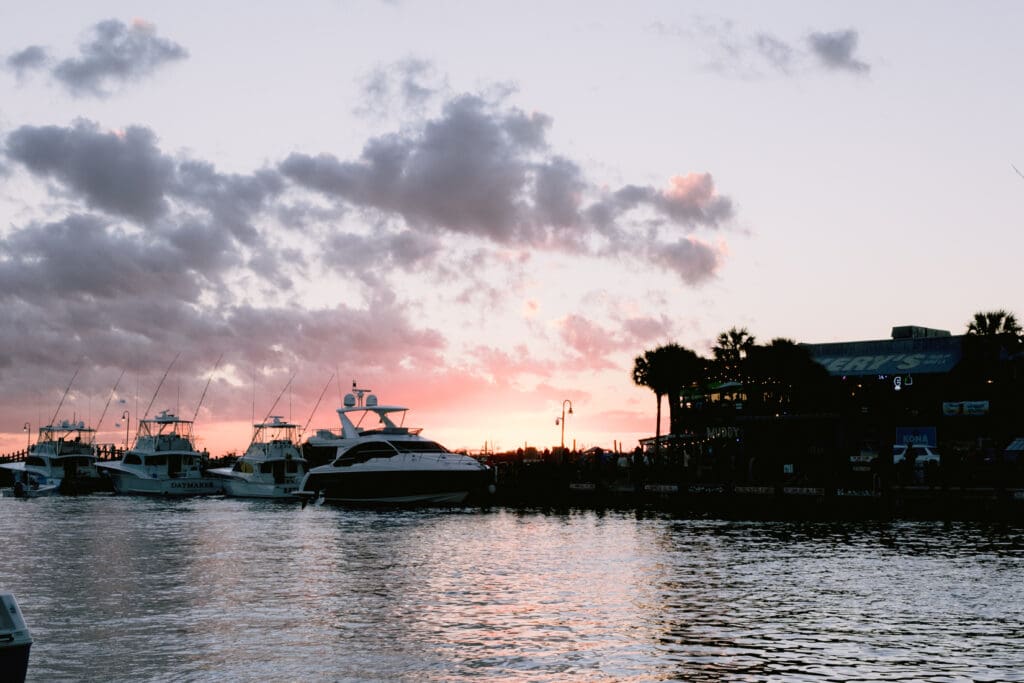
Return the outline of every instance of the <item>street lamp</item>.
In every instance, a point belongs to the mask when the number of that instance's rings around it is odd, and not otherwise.
[[[127,452],[128,446],[129,437],[130,415],[129,410],[124,410],[122,415],[122,419],[125,420],[125,428],[126,432],[125,439],[125,449]]]
[[[565,428],[566,403],[569,407],[568,414],[573,414],[572,404],[571,400],[567,399],[562,402],[562,413],[561,418],[556,418],[556,425],[561,424],[561,448],[564,452],[565,446],[565,440],[564,436]]]
[[[30,447],[31,427],[29,422],[25,422],[23,428],[26,433],[26,455],[27,455]]]

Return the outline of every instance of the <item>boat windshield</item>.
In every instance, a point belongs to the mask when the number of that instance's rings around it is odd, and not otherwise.
[[[411,452],[415,453],[430,452],[449,452],[445,447],[434,441],[421,440],[399,441],[388,441],[398,452]]]

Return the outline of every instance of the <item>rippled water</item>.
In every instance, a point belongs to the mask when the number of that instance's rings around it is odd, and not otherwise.
[[[175,501],[99,496],[26,500],[0,499],[0,589],[15,592],[33,635],[29,680],[597,681],[718,680],[1024,680],[1024,527],[921,522],[821,523],[712,521],[626,513],[452,510],[368,511],[219,499]]]

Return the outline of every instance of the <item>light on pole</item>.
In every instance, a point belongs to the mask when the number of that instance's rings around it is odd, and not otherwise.
[[[564,452],[565,446],[565,437],[564,439],[565,426],[566,404],[568,404],[569,409],[568,414],[573,414],[572,404],[571,400],[567,399],[562,401],[562,411],[561,418],[556,418],[556,424],[561,424],[561,448]]]
[[[125,438],[125,449],[127,452],[128,446],[129,434],[130,418],[130,414],[129,410],[124,410],[122,415],[122,419],[125,420],[125,431],[126,429]]]
[[[30,447],[31,427],[30,422],[25,422],[23,428],[26,433],[26,455],[27,455]]]

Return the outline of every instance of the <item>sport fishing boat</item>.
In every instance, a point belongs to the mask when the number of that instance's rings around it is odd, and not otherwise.
[[[12,472],[14,480],[13,494],[17,497],[37,497],[65,493],[82,493],[95,491],[107,487],[96,466],[95,430],[85,426],[84,422],[63,421],[40,427],[37,442],[29,447],[25,460],[0,465]]]
[[[254,425],[254,434],[251,443],[243,456],[230,467],[211,469],[208,474],[223,478],[223,487],[229,496],[289,499],[293,500],[308,467],[297,446],[298,425],[286,422],[279,416],[270,416],[267,421]]]
[[[206,455],[194,449],[193,423],[165,410],[153,418],[140,420],[135,444],[119,461],[98,463],[98,467],[111,479],[115,492],[122,494],[179,496],[190,496],[223,493],[223,478],[207,476],[205,469]]]
[[[369,389],[359,389],[353,383],[353,392],[344,396],[344,407],[337,409],[341,424],[340,433],[320,429],[303,447],[308,459],[330,460],[326,464],[312,468],[303,480],[297,495],[307,501],[364,505],[460,504],[472,496],[493,492],[493,470],[471,457],[450,451],[440,444],[420,436],[420,429],[403,426],[407,407],[380,405]]]

